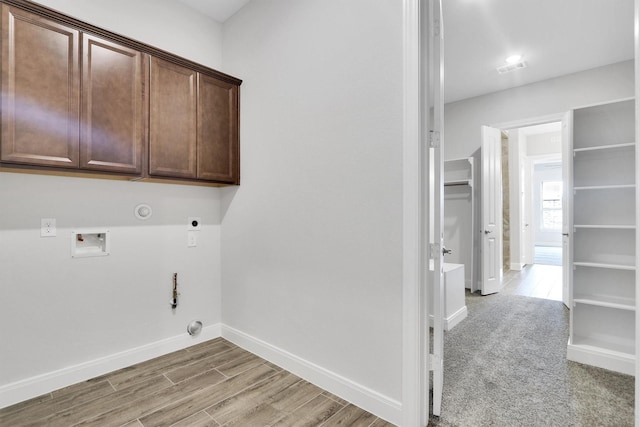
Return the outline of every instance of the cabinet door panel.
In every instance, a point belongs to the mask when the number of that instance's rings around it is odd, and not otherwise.
[[[142,169],[142,154],[144,125],[143,106],[144,102],[142,56],[140,52],[85,34],[83,40],[82,118],[80,155],[80,168],[129,173],[139,173]]]
[[[79,32],[35,15],[3,4],[2,9],[2,123],[1,160],[8,162],[78,168],[79,122],[79,61],[78,52]]]
[[[198,178],[238,184],[239,180],[239,149],[238,126],[238,86],[227,83],[199,73],[198,78]]]
[[[172,63],[152,57],[151,62],[150,75],[149,174],[157,176],[196,178],[196,109],[197,105],[196,92],[196,72]]]

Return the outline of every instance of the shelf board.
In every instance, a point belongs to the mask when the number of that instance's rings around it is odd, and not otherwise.
[[[584,262],[573,262],[574,266],[579,266],[597,268],[611,269],[622,270],[630,270],[635,271],[637,267],[630,265],[612,264],[606,263]]]
[[[635,344],[633,340],[619,340],[616,342],[590,337],[586,337],[578,335],[574,335],[572,342],[570,345],[582,347],[589,350],[605,353],[612,356],[623,358],[635,359]]]
[[[615,184],[613,185],[608,185],[586,186],[575,186],[573,191],[592,190],[601,190],[624,189],[635,189],[637,185],[633,184]]]
[[[574,153],[581,152],[601,150],[605,150],[623,148],[635,147],[636,143],[634,142],[630,142],[632,143],[615,144],[607,145],[603,145],[590,147],[578,148],[574,148]]]
[[[467,185],[472,186],[472,180],[470,179],[464,179],[462,180],[445,180],[444,182],[444,186],[454,186]]]
[[[582,304],[598,306],[631,311],[635,311],[635,302],[633,298],[627,298],[611,296],[602,295],[580,294],[575,294],[572,302]]]
[[[574,224],[574,229],[610,229],[631,230],[635,230],[637,226],[633,225],[621,225],[601,224]]]

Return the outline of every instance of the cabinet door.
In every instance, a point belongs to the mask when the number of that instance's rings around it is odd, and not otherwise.
[[[78,168],[79,124],[79,32],[30,13],[2,4],[2,135],[0,159],[6,162],[74,168]]]
[[[144,98],[143,89],[143,55],[139,52],[83,33],[82,125],[81,129],[80,168],[129,173],[140,173],[142,169],[142,155],[144,122],[143,107]]]
[[[239,184],[239,178],[238,86],[217,79],[203,74],[198,74],[198,142],[197,175],[199,179],[211,180]]]
[[[172,63],[152,57],[150,65],[149,169],[149,175],[171,177],[196,178],[196,72]]]

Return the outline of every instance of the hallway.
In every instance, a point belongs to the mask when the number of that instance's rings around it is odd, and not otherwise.
[[[504,284],[502,292],[511,295],[518,295],[545,299],[557,301],[562,301],[562,266],[537,264],[525,266],[521,271],[513,270],[507,271],[504,275],[503,282]]]

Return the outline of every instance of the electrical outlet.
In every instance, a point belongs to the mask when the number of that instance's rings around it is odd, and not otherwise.
[[[187,247],[196,247],[197,245],[197,233],[196,233],[193,231],[188,231],[187,236]]]
[[[41,237],[55,237],[57,233],[56,230],[56,219],[54,218],[41,218]]]

